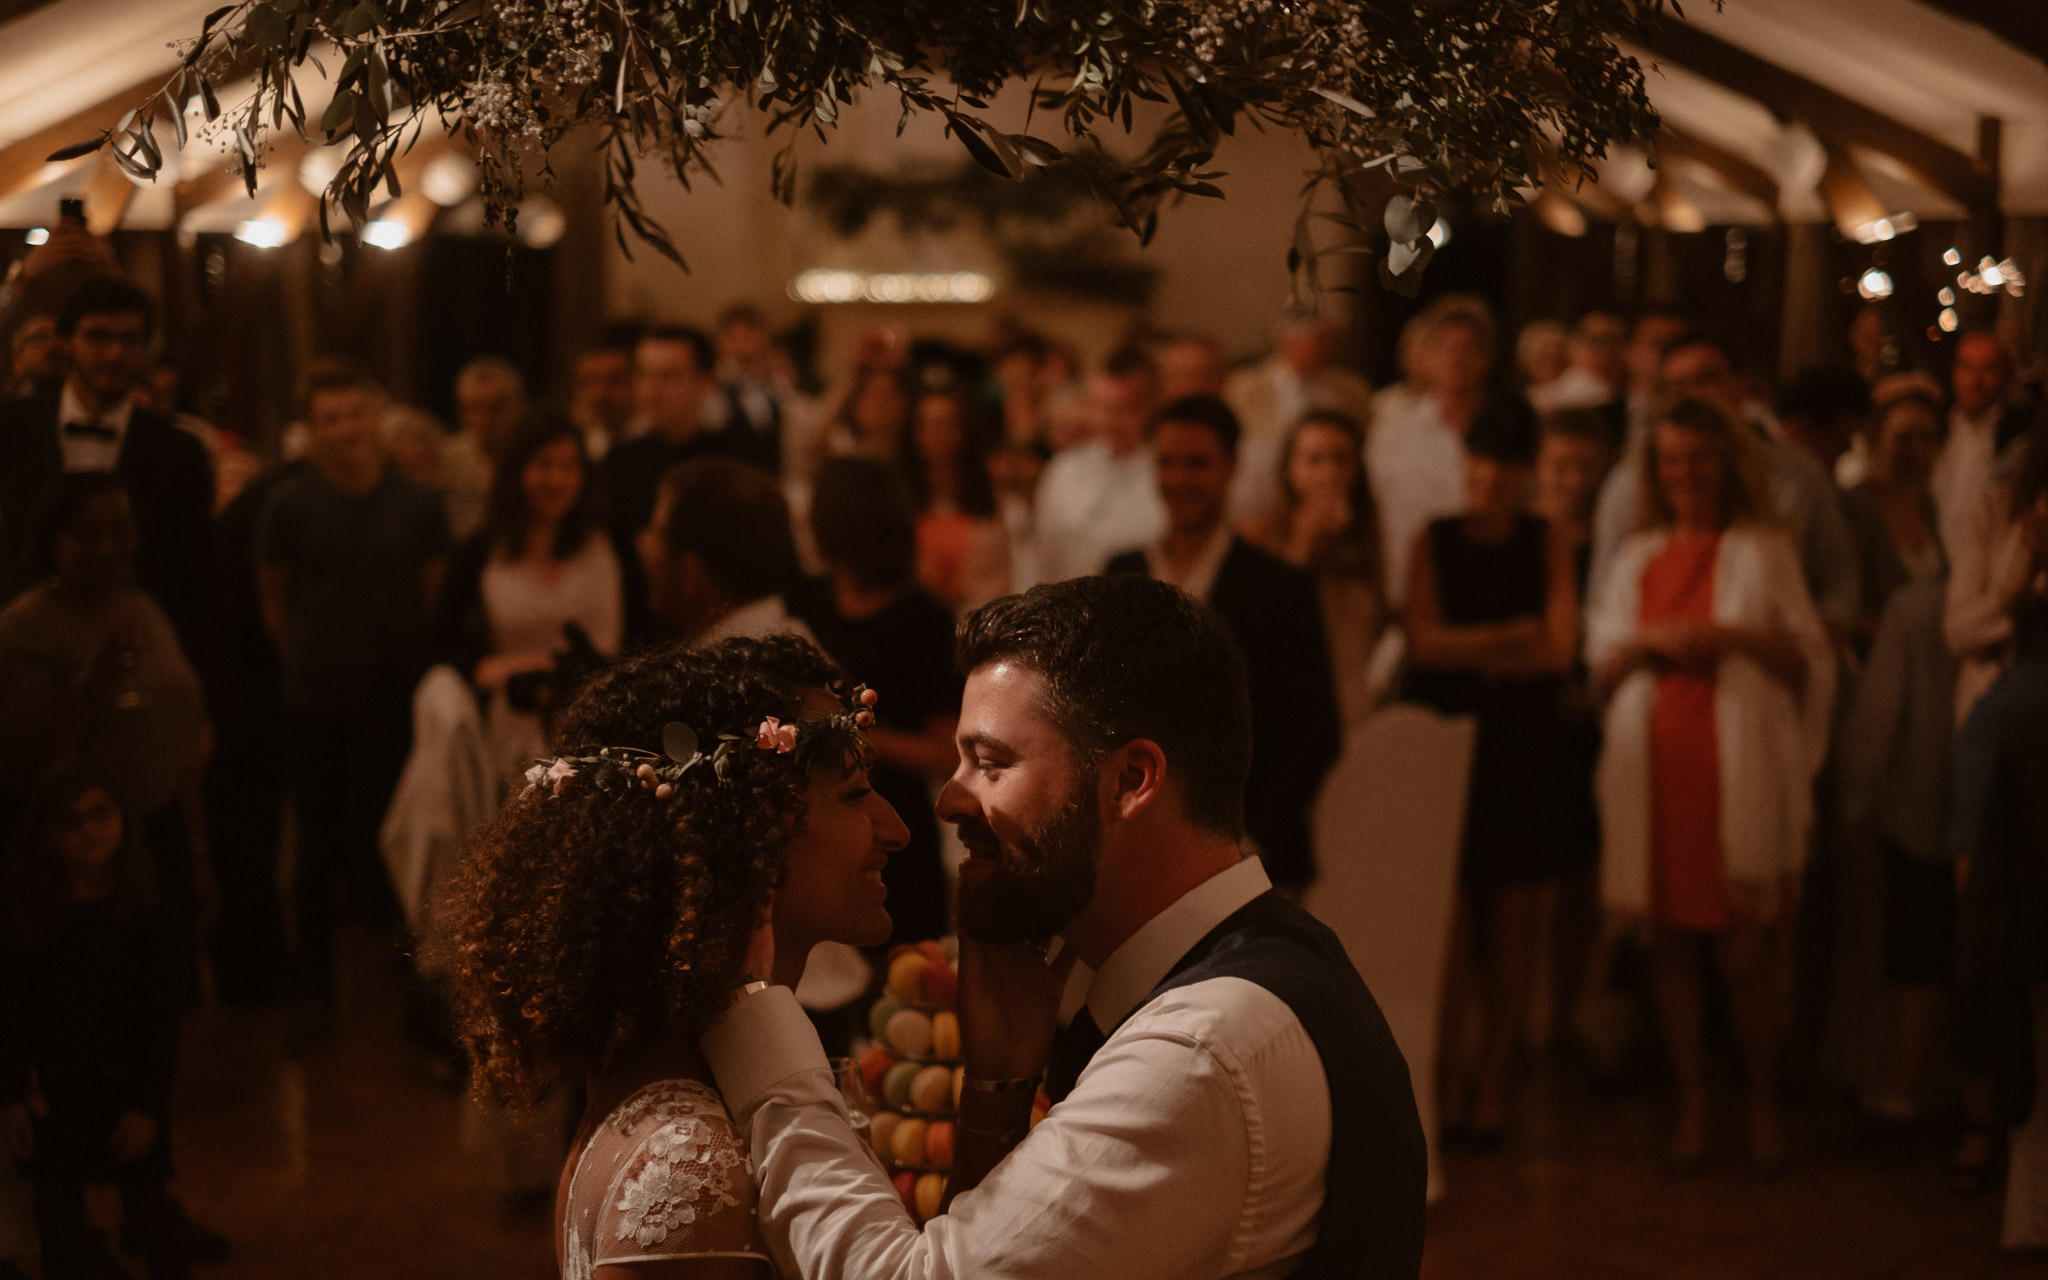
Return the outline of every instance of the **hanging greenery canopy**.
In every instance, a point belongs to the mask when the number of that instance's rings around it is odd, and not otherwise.
[[[644,162],[666,167],[685,183],[710,167],[723,111],[744,98],[790,135],[809,128],[822,138],[857,93],[893,95],[903,114],[937,114],[974,161],[1011,179],[1054,168],[1091,188],[1132,232],[1149,239],[1164,199],[1224,194],[1210,163],[1222,137],[1247,124],[1299,131],[1319,157],[1308,187],[1334,186],[1354,227],[1374,243],[1385,226],[1381,279],[1411,294],[1431,250],[1432,198],[1457,191],[1504,211],[1545,172],[1586,172],[1611,143],[1647,140],[1657,127],[1638,64],[1615,44],[1662,16],[1665,0],[243,0],[210,13],[163,90],[111,131],[58,154],[65,157],[107,146],[129,174],[152,177],[162,162],[150,125],[160,115],[185,143],[185,109],[195,98],[232,147],[252,194],[267,136],[289,127],[310,142],[353,141],[320,209],[325,231],[331,204],[359,225],[400,186],[394,162],[432,120],[460,129],[479,155],[488,216],[509,221],[529,179],[547,180],[547,153],[575,129],[593,129],[603,142],[607,197],[619,229],[682,262],[671,237],[644,212],[637,184]],[[1031,84],[1026,127],[1013,133],[991,122],[988,103],[1012,79]],[[331,99],[308,110],[292,73],[309,64],[334,85]],[[795,195],[795,149],[785,145],[773,171],[778,196]],[[1132,134],[1139,102],[1163,104],[1148,135]],[[1290,255],[1312,275],[1315,240],[1303,232]],[[221,90],[254,74],[254,94],[223,106]]]

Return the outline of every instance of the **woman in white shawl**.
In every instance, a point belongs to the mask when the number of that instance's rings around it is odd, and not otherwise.
[[[1780,958],[1812,821],[1812,783],[1826,750],[1834,667],[1828,636],[1811,602],[1793,545],[1765,516],[1752,442],[1716,408],[1684,399],[1659,416],[1649,448],[1639,452],[1642,525],[1625,543],[1588,618],[1587,661],[1610,698],[1596,786],[1603,824],[1603,893],[1610,914],[1651,926],[1654,967],[1669,1054],[1679,1086],[1678,1118],[1669,1152],[1673,1170],[1689,1173],[1703,1158],[1707,1128],[1703,1065],[1703,951],[1712,951],[1723,975],[1747,1068],[1752,1155],[1766,1173],[1783,1163],[1784,1142],[1775,1100],[1775,1064],[1782,1030]]]

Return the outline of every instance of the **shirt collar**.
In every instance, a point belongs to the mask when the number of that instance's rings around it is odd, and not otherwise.
[[[1995,403],[1976,416],[1968,415],[1957,406],[1952,406],[1949,417],[1949,425],[1952,434],[1991,437],[1995,432],[2004,408],[2003,403]]]
[[[113,408],[101,414],[95,414],[86,407],[72,380],[67,379],[63,385],[59,403],[58,423],[59,431],[66,424],[92,424],[106,427],[116,431],[117,441],[125,437],[135,405],[132,397],[125,397]]]
[[[1207,544],[1182,575],[1176,577],[1167,554],[1165,538],[1155,542],[1145,550],[1149,574],[1156,579],[1170,583],[1196,598],[1207,600],[1234,537],[1229,521],[1219,523]]]
[[[1086,1004],[1100,1029],[1110,1032],[1134,1011],[1197,943],[1228,917],[1272,887],[1259,857],[1247,857],[1192,889],[1138,929],[1108,957],[1089,985]]]
[[[791,629],[791,621],[781,595],[770,595],[738,607],[712,624],[695,639],[697,644],[708,644],[734,637],[762,637]]]

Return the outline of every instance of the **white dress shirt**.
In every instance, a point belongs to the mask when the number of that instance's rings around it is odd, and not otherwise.
[[[1386,599],[1396,611],[1405,608],[1412,553],[1419,534],[1433,519],[1464,512],[1466,505],[1462,440],[1444,421],[1435,398],[1404,383],[1387,389],[1377,398],[1364,460],[1374,499],[1379,509]]]
[[[133,410],[133,398],[124,398],[117,406],[103,414],[95,414],[86,407],[71,382],[67,380],[60,395],[57,429],[64,470],[68,472],[112,471],[117,467]],[[70,424],[86,424],[104,427],[114,432],[113,438],[104,440],[95,436],[65,432],[64,427]]]
[[[761,638],[776,634],[796,635],[822,650],[822,646],[808,626],[800,619],[788,613],[783,597],[779,595],[770,595],[738,607],[691,639],[693,644],[701,646],[736,637]]]
[[[1040,581],[1052,582],[1100,573],[1111,556],[1148,545],[1165,531],[1167,517],[1157,491],[1152,452],[1142,447],[1118,459],[1102,441],[1091,441],[1063,450],[1049,462],[1040,478],[1035,506],[1038,552],[1036,570]]]
[[[1994,481],[1996,468],[1996,431],[2005,407],[1998,403],[1973,418],[1958,408],[1950,408],[1946,439],[1937,458],[1930,481],[1944,545],[1952,545],[1961,539]]]
[[[1222,920],[1270,887],[1261,864],[1251,858],[1213,877],[1146,924],[1108,959],[1089,987],[1088,1006],[1100,1024],[1116,1027],[1067,1097],[976,1187],[920,1230],[850,1124],[815,1032],[788,990],[772,987],[740,1000],[705,1037],[702,1046],[728,1107],[749,1143],[763,1234],[782,1274],[813,1280],[1090,1280],[1191,1280],[1286,1276],[1315,1242],[1331,1136],[1330,1099],[1321,1060],[1299,1021],[1277,996],[1242,978],[1215,978],[1145,999],[1181,957]]]
[[[1199,600],[1207,601],[1221,566],[1231,547],[1234,534],[1228,521],[1222,521],[1192,563],[1182,573],[1169,556],[1163,539],[1148,546],[1144,553],[1148,571],[1151,577],[1170,584]]]

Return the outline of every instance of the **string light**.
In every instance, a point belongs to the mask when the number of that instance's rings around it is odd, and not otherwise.
[[[1942,309],[1938,321],[1941,331],[1948,332],[1953,332],[1957,329],[1959,322],[1957,312],[1951,307]]]
[[[1997,262],[1985,255],[1974,270],[1958,274],[1957,284],[1969,292],[1986,295],[2002,292],[2014,297],[2023,296],[2026,281],[2024,275],[2012,258]]]
[[[1938,291],[1937,300],[1943,307],[1952,307],[1956,300],[1956,295],[1952,289],[1945,287]]]
[[[1950,266],[1959,266],[1962,260],[1959,250],[1952,246],[1943,253],[1943,262]]]
[[[1890,297],[1893,291],[1893,281],[1889,275],[1875,266],[1864,272],[1857,282],[1857,291],[1865,300],[1876,301]]]

